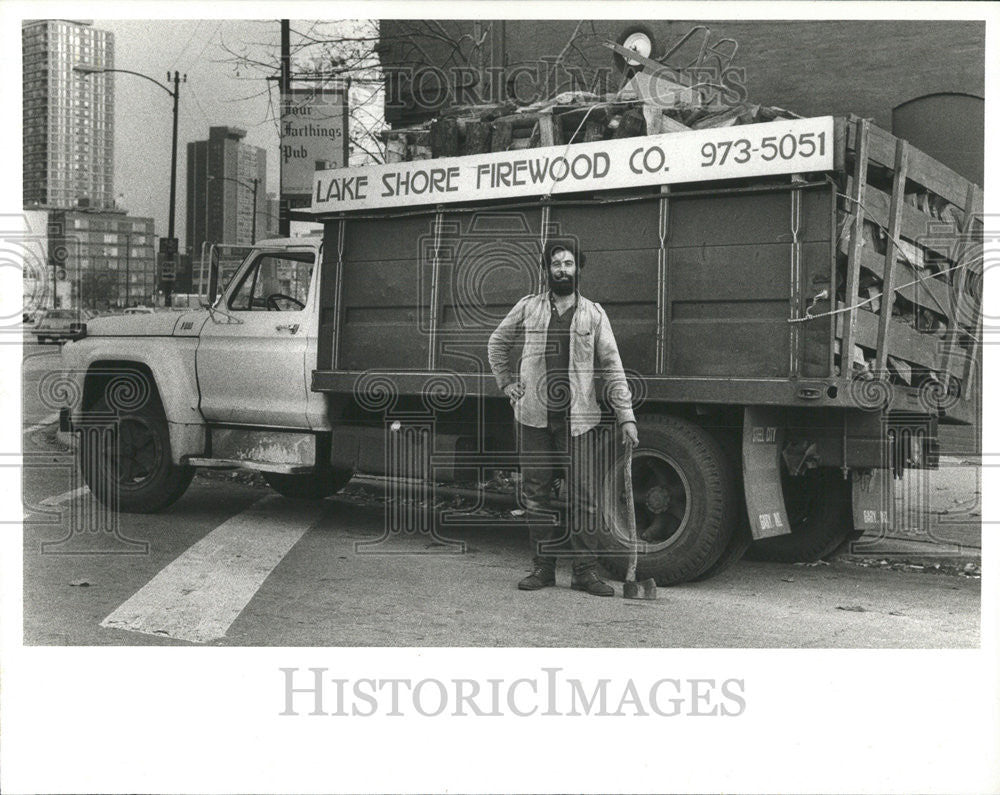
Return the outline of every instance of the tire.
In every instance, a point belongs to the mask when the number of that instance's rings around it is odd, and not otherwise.
[[[725,454],[736,489],[736,522],[730,539],[718,560],[693,580],[703,581],[722,573],[736,564],[743,558],[753,541],[752,534],[743,494],[742,463],[742,451],[738,434],[724,434],[720,432],[714,434]]]
[[[651,43],[651,51],[648,57],[655,59],[657,55],[657,45],[655,32],[649,26],[641,24],[633,24],[622,30],[616,38],[616,42],[620,45],[624,46],[625,42],[631,34],[640,33],[646,35],[649,39]],[[642,71],[642,66],[634,66],[628,63],[625,57],[613,51],[612,59],[615,70],[620,74],[633,73],[637,71]]]
[[[718,442],[705,429],[679,418],[662,415],[638,417],[640,445],[633,453],[633,485],[635,496],[637,535],[646,548],[640,548],[636,575],[638,579],[652,578],[662,587],[694,580],[718,561],[730,540],[736,521],[737,491],[732,468]],[[623,522],[616,521],[612,507],[617,505],[620,516],[624,508],[624,490],[618,487],[621,477],[606,478],[604,493],[604,520],[598,528],[601,562],[612,575],[624,579],[628,564],[628,538]],[[619,472],[625,461],[620,456],[616,465]]]
[[[839,469],[827,467],[809,470],[801,477],[792,478],[783,472],[782,483],[789,522],[792,529],[791,534],[755,541],[746,556],[755,560],[791,563],[816,561],[831,555],[853,531],[851,492],[851,482],[844,479]]]
[[[280,494],[290,499],[319,500],[332,495],[343,489],[353,476],[353,472],[349,470],[324,468],[310,473],[302,474],[289,474],[266,472],[262,473],[269,486]]]
[[[187,489],[194,475],[194,467],[177,465],[172,462],[168,426],[159,398],[154,393],[138,408],[113,411],[103,395],[91,408],[92,413],[115,416],[117,421],[109,431],[107,425],[81,430],[80,462],[84,480],[97,499],[117,512],[146,514],[158,512],[175,502]],[[113,453],[117,448],[125,454],[119,458]]]

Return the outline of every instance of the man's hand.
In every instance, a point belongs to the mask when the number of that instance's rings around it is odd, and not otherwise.
[[[638,446],[637,424],[633,421],[629,421],[622,424],[621,428],[623,437],[622,440],[622,444],[634,448]]]
[[[519,382],[514,382],[504,387],[504,391],[512,403],[513,403],[521,399],[525,393],[525,387]]]

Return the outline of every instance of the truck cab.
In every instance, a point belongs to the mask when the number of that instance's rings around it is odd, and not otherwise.
[[[315,432],[330,429],[324,398],[308,388],[317,348],[318,311],[316,293],[322,244],[318,238],[260,240],[213,303],[188,312],[121,315],[93,319],[63,353],[64,376],[83,399],[61,414],[63,430],[75,429],[99,436],[86,417],[111,417],[129,441],[126,452],[138,449],[127,473],[119,473],[117,504],[123,510],[157,511],[183,494],[195,467],[256,469],[269,474],[279,486],[304,480],[295,476],[314,471],[317,462]],[[93,462],[83,466],[84,476],[100,496],[108,490],[108,476]]]

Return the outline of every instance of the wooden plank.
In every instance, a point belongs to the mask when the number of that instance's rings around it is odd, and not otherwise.
[[[972,183],[943,164],[917,149],[911,147],[909,179],[947,200],[961,209],[968,209],[966,203],[968,187]],[[871,126],[868,147],[868,156],[871,161],[887,168],[893,168],[897,138],[879,127]],[[847,146],[850,151],[856,150],[856,131],[853,124],[848,124]],[[981,191],[978,210],[973,206],[974,212],[981,212]]]
[[[892,356],[924,368],[937,369],[939,339],[933,335],[920,333],[901,320],[894,318],[890,322],[892,327],[890,334],[893,345]],[[879,318],[875,313],[861,311],[857,313],[855,324],[855,337],[852,343],[875,352],[877,347]],[[843,339],[844,313],[838,316],[837,331],[838,337]],[[841,361],[846,358],[842,352],[848,349],[842,343],[841,350]],[[852,355],[849,360],[854,360]]]
[[[846,169],[846,157],[848,129],[853,129],[852,125],[848,123],[844,117],[835,117],[834,122],[834,170],[839,172]]]
[[[888,354],[888,335],[895,295],[894,290],[895,267],[897,258],[894,246],[887,245],[884,260],[883,292],[876,351],[875,370],[879,373],[885,370]],[[893,189],[889,216],[888,235],[890,240],[898,239],[900,232],[900,220],[906,184],[909,148],[905,140],[899,139],[896,146]]]
[[[950,261],[954,258],[953,243],[960,232],[954,223],[927,215],[911,205],[904,203],[900,209],[900,238],[916,243]],[[889,219],[891,199],[887,193],[866,184],[864,196],[864,209],[868,217],[883,228],[887,228]],[[852,177],[848,182],[848,195],[854,196],[853,188],[854,184]]]
[[[551,108],[539,113],[538,120],[540,139],[540,145],[544,147],[560,145],[563,143],[562,136],[562,129],[561,125],[555,122]]]
[[[861,205],[867,185],[868,135],[870,123],[867,119],[861,119],[856,122],[857,157],[855,161],[854,190],[847,189],[852,199],[853,220],[851,234],[851,247],[848,259],[845,293],[845,302],[847,306],[846,327],[841,337],[841,376],[850,379],[853,369],[854,338],[857,313],[856,305],[858,301],[861,253],[863,245],[863,230],[865,213]]]
[[[930,275],[929,270],[921,272],[904,263],[905,270],[896,280],[901,285],[895,289],[897,294],[915,304],[945,316],[951,304],[950,289],[947,283]],[[866,246],[861,252],[861,268],[884,281],[884,256]],[[922,276],[922,280],[917,284],[909,284]],[[842,246],[845,254],[847,246]]]
[[[964,291],[965,280],[960,272],[956,271],[953,276],[958,286],[955,298],[955,319],[949,318],[949,341],[942,367],[945,385],[949,384],[949,378],[953,373],[954,357],[959,348],[959,337],[955,332],[960,325],[962,308],[965,302]],[[958,253],[957,259],[961,261],[968,246],[968,241],[976,220],[980,215],[972,209],[975,205],[975,196],[976,186],[970,184],[966,206],[970,208],[966,212],[961,226],[962,240],[962,245]],[[970,365],[971,359],[975,358],[975,346],[972,355],[966,359],[962,372],[963,387],[962,394],[967,399],[969,390],[964,388]],[[977,319],[977,330],[976,337],[979,338],[978,329],[981,325],[981,299],[976,311]]]

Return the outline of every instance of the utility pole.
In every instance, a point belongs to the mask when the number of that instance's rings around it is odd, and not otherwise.
[[[258,177],[253,179],[253,212],[252,221],[251,242],[253,245],[256,241],[257,217],[258,208],[257,200],[259,181]]]
[[[169,271],[171,278],[163,280],[164,286],[164,303],[166,307],[172,306],[172,296],[173,278],[176,273],[176,262],[178,254],[178,249],[175,232],[176,177],[177,159],[178,127],[179,85],[181,81],[180,74],[175,70],[173,77],[173,117],[171,163],[170,195],[169,200],[168,237],[171,242],[164,258],[165,263],[171,261]],[[169,71],[166,78],[170,80]]]
[[[290,32],[290,20],[282,19],[280,23],[281,27],[281,62],[280,85],[281,103],[282,111],[289,95],[291,79]],[[287,200],[281,193],[282,185],[279,177],[279,235],[285,237],[290,236],[290,226],[289,209]],[[282,166],[283,155],[279,155],[279,170]]]

